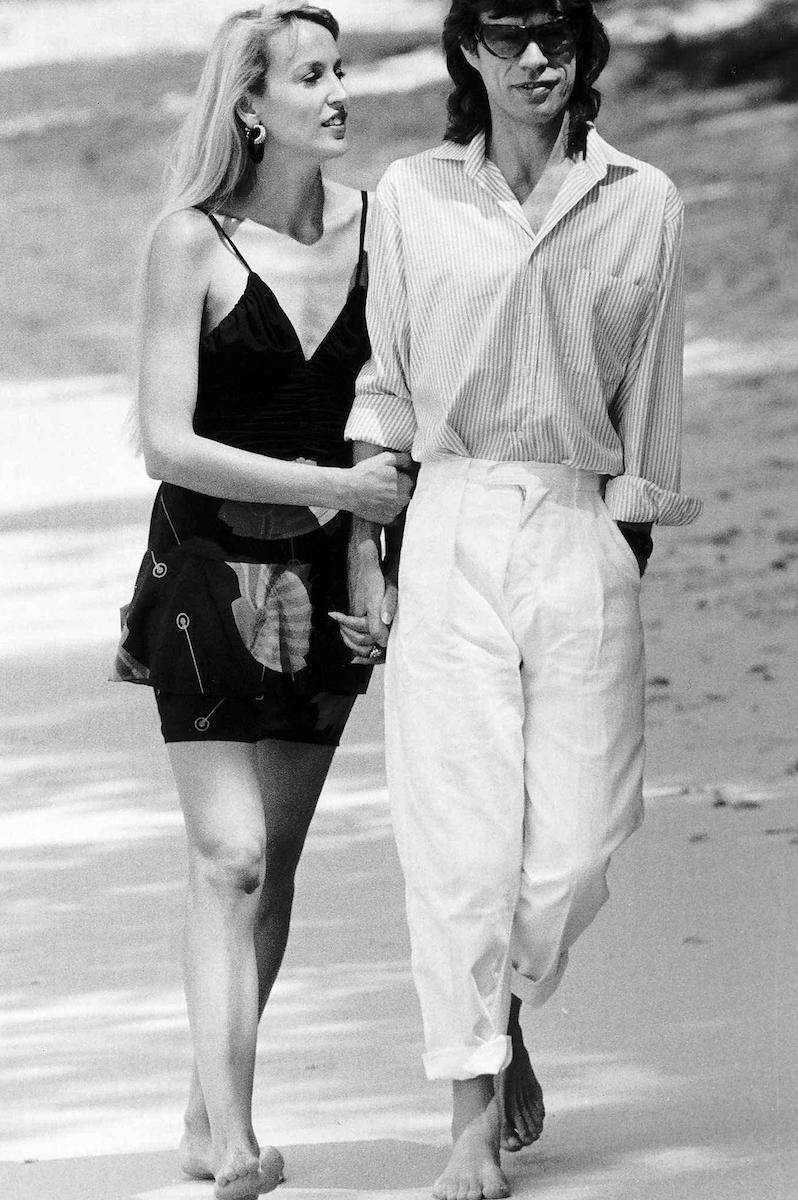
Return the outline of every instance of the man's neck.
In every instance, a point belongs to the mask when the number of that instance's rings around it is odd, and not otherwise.
[[[523,204],[538,185],[547,170],[561,169],[565,165],[568,128],[568,119],[562,117],[550,125],[537,127],[521,126],[515,123],[503,122],[500,116],[493,123],[487,156],[501,171],[519,202]]]

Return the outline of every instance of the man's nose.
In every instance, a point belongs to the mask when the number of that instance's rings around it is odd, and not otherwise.
[[[531,39],[519,60],[522,66],[539,70],[548,64],[548,60],[546,56],[535,41]]]

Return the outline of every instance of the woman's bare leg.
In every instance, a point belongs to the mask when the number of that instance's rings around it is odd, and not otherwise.
[[[262,1014],[281,964],[288,936],[294,891],[294,877],[311,821],[334,754],[334,748],[270,740],[258,744],[256,758],[266,839],[263,883],[261,887],[254,929],[254,947],[258,980],[258,1017]],[[210,1122],[196,1064],[193,1070],[185,1118],[185,1130],[181,1146],[181,1166],[186,1173],[197,1178],[212,1178]]]
[[[171,743],[168,748],[184,814],[188,842],[189,862],[184,949],[185,988],[196,1060],[205,1098],[211,1139],[209,1167],[215,1179],[218,1200],[249,1200],[277,1185],[279,1172],[269,1179],[261,1169],[259,1147],[250,1121],[258,1014],[258,982],[254,943],[254,929],[264,872],[266,835],[255,747],[242,743]]]

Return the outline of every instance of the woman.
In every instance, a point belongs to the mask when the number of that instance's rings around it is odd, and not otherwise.
[[[251,1126],[251,1106],[257,1023],[278,972],[287,938],[295,872],[311,817],[355,696],[366,688],[370,668],[352,663],[328,611],[346,609],[346,550],[350,513],[389,523],[407,504],[410,487],[402,457],[390,453],[352,468],[342,436],[358,370],[369,355],[364,319],[366,195],[322,180],[321,165],[346,151],[346,91],[337,48],[338,25],[328,11],[301,4],[267,5],[235,14],[224,22],[212,46],[193,107],[180,136],[171,201],[153,237],[146,277],[140,383],[141,436],[148,474],[164,481],[155,500],[148,548],[124,621],[118,675],[153,686],[189,836],[189,879],[184,957],[187,1000],[195,1055],[181,1162],[191,1176],[215,1179],[218,1200],[247,1200],[276,1186],[283,1163],[277,1151],[262,1153]]]

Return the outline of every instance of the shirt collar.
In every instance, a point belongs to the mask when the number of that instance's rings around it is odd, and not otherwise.
[[[617,150],[602,138],[592,125],[588,129],[585,164],[599,177],[603,179],[610,167],[622,166],[628,168],[634,166],[634,161],[627,155]]]
[[[432,157],[438,159],[464,162],[467,175],[474,177],[483,166],[485,161],[485,145],[486,141],[484,132],[480,132],[469,143],[463,144],[448,141],[444,142],[432,152]]]
[[[603,139],[591,125],[588,131],[586,146],[586,157],[580,162],[597,181],[606,176],[609,167],[619,165],[630,166],[632,161],[626,156],[622,154]],[[479,132],[470,142],[465,145],[447,141],[434,150],[432,156],[437,159],[456,161],[462,161],[469,176],[474,177],[482,170],[485,164],[486,139],[484,132]]]

